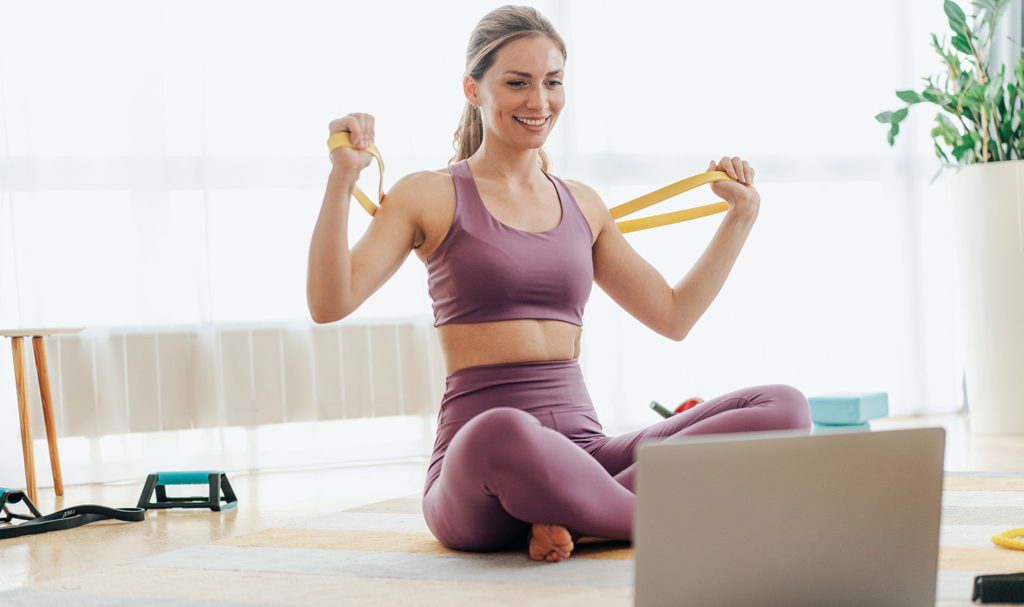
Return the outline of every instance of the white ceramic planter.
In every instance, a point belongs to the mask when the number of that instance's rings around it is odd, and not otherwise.
[[[952,200],[955,224],[957,272],[961,293],[965,344],[966,382],[972,432],[1001,434],[1024,434],[1024,197],[1024,161],[1013,161],[968,165],[952,178]]]

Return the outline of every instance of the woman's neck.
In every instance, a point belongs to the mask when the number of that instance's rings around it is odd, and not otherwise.
[[[506,182],[510,184],[529,184],[538,176],[540,166],[538,149],[513,148],[509,146],[495,145],[485,140],[477,151],[468,159],[468,163],[475,178],[481,178]]]

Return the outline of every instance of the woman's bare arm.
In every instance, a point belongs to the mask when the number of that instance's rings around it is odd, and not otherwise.
[[[730,208],[706,249],[688,273],[672,287],[661,274],[630,246],[596,192],[585,186],[579,188],[601,214],[600,230],[593,250],[595,282],[624,309],[651,329],[674,340],[682,340],[718,295],[732,269],[749,234],[758,213],[760,198],[754,190],[733,182],[716,182],[711,189],[730,204]],[[742,160],[725,158],[717,167],[713,161],[709,170],[723,170],[733,178],[749,184],[753,178],[753,171]]]
[[[360,171],[370,163],[372,156],[367,152],[351,148],[341,148],[332,153],[332,166],[320,212],[312,236],[309,255],[307,279],[307,302],[313,320],[318,323],[334,322],[353,312],[399,268],[412,249],[417,225],[415,200],[409,197],[410,189],[403,186],[408,177],[396,183],[374,216],[366,232],[351,250],[348,244],[348,223],[352,192]],[[349,131],[351,140],[363,149],[373,141],[373,118],[366,114],[350,114],[331,123],[331,132]]]

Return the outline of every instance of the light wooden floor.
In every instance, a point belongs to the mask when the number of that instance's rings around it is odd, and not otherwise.
[[[228,472],[228,478],[239,500],[238,508],[219,513],[206,510],[154,510],[147,513],[146,521],[138,523],[118,523],[124,530],[112,545],[102,522],[70,530],[0,541],[0,592],[46,580],[103,568],[146,556],[213,541],[421,491],[425,477],[427,461],[420,460],[285,471]],[[138,503],[144,479],[131,483],[76,485],[65,486],[65,495],[59,499],[51,488],[39,488],[39,507],[42,514],[79,504],[99,504],[116,507],[132,507]],[[169,490],[169,495],[182,495]]]
[[[427,464],[426,459],[286,471],[229,472],[230,481],[239,499],[239,508],[222,513],[198,510],[151,511],[143,523],[121,524],[124,531],[112,542],[103,522],[72,530],[0,542],[0,592],[54,578],[103,568],[134,559],[262,529],[387,499],[418,493],[422,488]],[[928,418],[890,418],[872,423],[879,430],[938,425],[947,428],[947,471],[1024,470],[1024,436],[1002,437],[970,434],[965,415]],[[52,489],[40,488],[39,507],[44,514],[72,505],[94,503],[112,506],[134,506],[138,500],[144,478],[131,483],[66,486],[64,498],[56,498]]]

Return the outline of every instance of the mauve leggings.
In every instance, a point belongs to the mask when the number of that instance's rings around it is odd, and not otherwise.
[[[787,385],[756,386],[723,395],[641,430],[614,437],[604,435],[585,386],[577,359],[492,365],[464,368],[449,375],[439,414],[437,435],[424,489],[423,512],[429,528],[439,541],[452,549],[495,552],[524,544],[532,523],[560,524],[581,535],[632,540],[634,499],[635,449],[642,439],[674,439],[688,435],[810,428],[808,401],[801,392]]]

